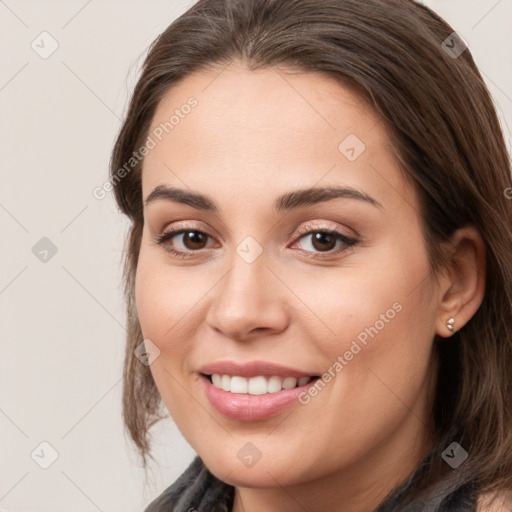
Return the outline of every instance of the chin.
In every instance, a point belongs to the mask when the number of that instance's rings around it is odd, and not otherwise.
[[[272,488],[287,485],[299,484],[317,477],[313,472],[318,471],[319,467],[314,461],[297,456],[297,448],[290,448],[290,454],[286,449],[279,451],[279,444],[283,447],[282,443],[272,443],[267,439],[267,445],[263,446],[265,441],[251,436],[236,435],[229,439],[229,444],[222,445],[218,444],[216,450],[196,450],[210,472],[219,479],[231,485],[252,488]]]

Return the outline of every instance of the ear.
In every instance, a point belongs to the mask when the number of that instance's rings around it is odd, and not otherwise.
[[[440,279],[440,300],[436,324],[436,334],[442,337],[448,337],[465,325],[475,313],[481,304],[484,296],[485,288],[485,245],[477,229],[473,227],[466,227],[456,230],[447,246],[447,263]],[[448,327],[447,321],[453,317],[453,333]]]

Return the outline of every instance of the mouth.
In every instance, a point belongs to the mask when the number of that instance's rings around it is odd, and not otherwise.
[[[289,390],[306,386],[320,377],[318,376],[306,376],[298,378],[295,377],[267,376],[262,375],[249,378],[241,376],[213,373],[215,374],[200,374],[209,380],[213,387],[234,394],[245,394],[253,396],[278,393],[284,390]]]
[[[251,377],[223,374],[211,374],[199,373],[200,381],[204,392],[211,405],[224,417],[234,420],[246,422],[264,421],[279,414],[293,406],[301,406],[300,396],[308,391],[306,390],[317,382],[320,376],[287,377],[258,375]]]

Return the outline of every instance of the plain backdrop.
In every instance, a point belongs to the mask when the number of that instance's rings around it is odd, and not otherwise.
[[[0,360],[0,510],[6,512],[95,512],[139,512],[185,469],[195,455],[170,419],[154,428],[154,453],[158,463],[152,464],[147,485],[131,444],[123,432],[121,417],[121,375],[125,336],[120,264],[127,223],[117,210],[111,194],[99,201],[91,192],[106,181],[110,151],[147,48],[154,38],[194,1],[107,1],[103,0],[43,1],[0,0],[0,128],[1,146],[0,229],[1,257],[0,280],[1,343]],[[512,0],[433,0],[424,2],[435,10],[466,40],[496,102],[509,148],[512,113]]]

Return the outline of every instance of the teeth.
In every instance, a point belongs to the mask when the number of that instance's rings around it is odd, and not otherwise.
[[[267,393],[267,382],[264,376],[258,376],[260,377],[255,377],[248,379],[241,377],[235,377],[231,378],[233,379],[239,378],[237,379],[245,380],[248,384],[247,390],[248,394],[255,395],[261,395]]]
[[[310,378],[311,377],[303,377],[298,380],[298,385],[299,387],[305,385],[308,381],[309,383]]]
[[[274,376],[272,377],[270,377],[270,378],[267,385],[267,392],[269,393],[273,393],[281,391],[282,387],[282,380],[280,377]]]
[[[289,378],[285,378],[282,383],[282,388],[285,389],[291,389],[297,386],[297,380],[296,378],[288,377]]]
[[[233,393],[247,393],[248,389],[248,383],[247,379],[241,377],[235,376],[231,378],[231,382],[230,391]]]
[[[302,386],[308,383],[313,377],[303,377],[299,379],[292,377],[283,378],[276,376],[272,376],[268,379],[263,376],[259,376],[250,378],[246,378],[239,376],[235,376],[212,374],[211,379],[214,386],[225,391],[241,394],[260,395],[279,392],[283,389],[292,389],[298,386]]]
[[[221,379],[221,388],[225,391],[231,391],[231,379],[229,376],[225,375],[223,375]]]

